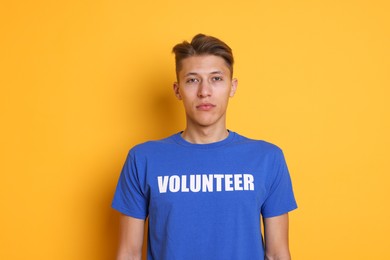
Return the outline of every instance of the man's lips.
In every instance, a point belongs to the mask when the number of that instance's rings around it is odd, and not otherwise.
[[[197,109],[201,111],[208,111],[214,108],[215,106],[214,104],[208,103],[202,103],[204,104],[197,105],[196,108]]]

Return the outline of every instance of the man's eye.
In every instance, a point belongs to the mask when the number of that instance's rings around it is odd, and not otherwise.
[[[188,78],[186,82],[189,83],[195,83],[199,81],[195,78],[190,78],[189,80]]]
[[[213,80],[216,81],[222,81],[223,79],[224,78],[220,77],[216,76],[218,77],[213,77]]]

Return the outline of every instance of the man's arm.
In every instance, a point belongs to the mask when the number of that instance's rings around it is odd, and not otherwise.
[[[145,222],[144,220],[131,217],[122,214],[120,218],[120,229],[119,246],[117,256],[117,260],[142,260],[142,251],[144,231],[144,226]]]
[[[274,217],[268,218],[264,218],[264,229],[265,251],[265,260],[291,260],[289,249],[288,232],[288,213],[282,215]]]

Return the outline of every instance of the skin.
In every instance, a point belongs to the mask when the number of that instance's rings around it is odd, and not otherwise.
[[[222,140],[227,137],[228,133],[226,127],[226,114],[229,98],[234,96],[238,83],[237,79],[232,79],[230,71],[225,62],[221,57],[210,55],[205,55],[201,56],[193,56],[182,60],[182,68],[178,74],[178,81],[173,84],[174,93],[179,100],[182,101],[186,114],[186,127],[181,136],[189,142],[199,144],[210,143]]]
[[[289,222],[288,217],[288,213],[282,215],[270,218],[263,218],[264,228],[265,252],[265,260],[291,260],[289,249],[288,232],[288,224]]]
[[[181,136],[189,142],[197,144],[205,144],[220,141],[224,139],[228,136],[228,132],[226,128],[226,112],[229,100],[235,94],[238,83],[237,79],[233,78],[229,69],[224,60],[218,56],[210,55],[204,55],[200,56],[193,56],[182,60],[182,67],[178,74],[177,82],[173,83],[173,88],[175,95],[183,104],[186,114],[186,127]],[[264,223],[265,257],[266,260],[291,260],[290,256],[288,242],[288,213],[280,216],[263,219]],[[142,247],[144,232],[144,220],[137,219],[129,216],[121,215],[121,232],[117,260],[142,260]]]
[[[117,255],[117,260],[142,260],[142,252],[144,232],[144,228],[145,222],[144,220],[131,217],[121,214],[120,219],[120,230],[119,245]]]

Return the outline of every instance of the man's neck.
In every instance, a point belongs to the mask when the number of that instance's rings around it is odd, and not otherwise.
[[[182,136],[185,140],[191,143],[196,144],[207,144],[216,142],[221,141],[227,138],[229,134],[225,126],[217,128],[213,127],[206,127],[190,128],[188,127],[183,131]]]

